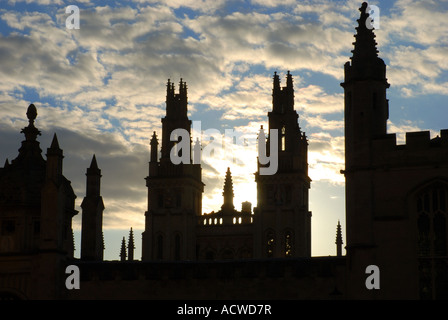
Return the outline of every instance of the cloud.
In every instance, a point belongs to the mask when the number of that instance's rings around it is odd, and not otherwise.
[[[344,168],[345,156],[344,136],[333,136],[328,133],[312,133],[309,138],[309,149],[308,153],[309,173],[310,178],[314,181],[328,181],[336,184],[343,185],[345,182],[345,178],[339,171]]]
[[[445,58],[448,42],[448,25],[445,20],[448,12],[448,2],[444,1],[439,2],[431,1],[426,2],[406,0],[395,1],[389,15],[381,15],[381,21],[380,30],[375,31],[380,47],[381,54],[389,61],[388,72],[389,83],[399,87],[404,97],[413,97],[417,95],[437,93],[442,94],[448,94],[443,85],[443,76],[448,69],[447,62]],[[437,92],[439,88],[443,89]]]
[[[343,111],[344,107],[344,93],[328,94],[323,87],[316,85],[309,85],[306,87],[300,88],[297,90],[298,102],[298,107],[304,110],[306,110],[307,114],[320,114],[320,115],[332,113],[339,113]]]
[[[81,8],[81,29],[68,31],[65,27],[66,14],[63,6],[43,0],[16,0],[8,3],[31,3],[45,6],[45,12],[18,12],[13,8],[1,10],[1,18],[7,27],[0,34],[0,123],[2,127],[2,146],[7,146],[2,156],[9,157],[16,154],[21,138],[19,132],[27,123],[25,114],[28,103],[35,102],[39,113],[37,124],[44,134],[41,138],[43,149],[48,146],[53,132],[57,133],[65,155],[65,172],[76,190],[78,206],[85,192],[85,171],[94,152],[103,171],[103,194],[106,207],[105,227],[142,226],[146,204],[146,190],[144,183],[149,155],[149,140],[153,131],[161,132],[160,118],[164,116],[166,84],[168,78],[177,84],[181,77],[188,83],[189,111],[190,119],[201,120],[208,126],[220,122],[224,128],[233,128],[247,135],[255,135],[261,124],[267,129],[267,114],[272,104],[272,73],[277,70],[284,80],[284,73],[289,70],[293,73],[296,97],[295,106],[300,116],[300,125],[309,137],[309,152],[310,175],[313,181],[330,181],[342,185],[343,177],[338,171],[343,168],[343,91],[332,91],[323,83],[317,83],[315,75],[323,75],[336,82],[343,79],[343,64],[349,60],[360,2],[352,0],[340,2],[327,1],[309,2],[260,0],[243,3],[219,1],[135,0],[122,5],[88,1]],[[448,94],[445,77],[448,66],[445,57],[447,37],[446,8],[429,1],[427,6],[415,1],[397,1],[389,13],[381,10],[381,29],[376,31],[381,56],[388,60],[388,81],[407,97],[424,93]],[[253,175],[256,169],[256,153],[237,145],[235,151],[245,164],[229,162],[229,157],[217,150],[215,158],[203,163],[203,179],[206,184],[203,203],[205,212],[218,209],[222,202],[222,185],[226,169],[230,165],[234,178],[235,206],[246,200],[256,203],[256,188]],[[418,129],[413,122],[389,126],[397,131]]]

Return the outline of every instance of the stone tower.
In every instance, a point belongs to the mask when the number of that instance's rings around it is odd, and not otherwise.
[[[294,108],[294,93],[292,76],[288,71],[285,88],[280,86],[279,76],[275,73],[273,84],[273,109],[268,114],[269,131],[266,143],[266,155],[273,157],[278,156],[278,168],[274,174],[261,174],[262,164],[258,163],[258,170],[255,175],[257,186],[258,203],[255,213],[254,223],[255,227],[254,246],[255,250],[254,254],[256,258],[275,257],[311,257],[311,213],[308,208],[308,194],[311,180],[308,175],[307,151],[308,143],[305,134],[301,132],[298,122],[298,115]],[[272,141],[271,130],[277,130],[277,141]]]
[[[351,61],[345,64],[345,79],[342,85],[345,96],[345,148],[346,216],[347,281],[351,284],[348,288],[347,297],[387,299],[448,298],[448,283],[446,275],[446,255],[448,251],[448,239],[446,231],[448,227],[448,130],[441,130],[440,135],[432,139],[429,131],[406,133],[406,143],[398,146],[395,134],[387,133],[388,110],[386,68],[385,63],[379,58],[373,30],[365,25],[369,15],[367,3],[362,3]],[[365,284],[368,266],[377,266],[381,276],[381,290],[369,290]]]
[[[102,197],[100,194],[101,180],[101,171],[98,167],[95,154],[92,159],[91,164],[87,171],[86,195],[81,205],[82,211],[82,226],[81,249],[81,260],[103,260],[103,243],[102,230],[103,212],[105,208]]]
[[[367,259],[361,255],[371,255],[371,249],[375,246],[374,237],[373,219],[375,207],[374,191],[375,187],[371,178],[372,174],[373,139],[385,136],[387,132],[388,108],[388,101],[386,97],[386,90],[389,86],[386,77],[386,67],[384,61],[378,57],[374,32],[365,25],[368,17],[367,4],[363,3],[360,9],[361,14],[358,23],[351,62],[347,62],[344,67],[345,75],[344,82],[340,85],[344,88],[345,100],[345,155],[346,199],[346,229],[347,255],[351,258],[359,261]],[[357,270],[349,274],[353,275],[357,274],[361,278],[354,280],[359,283],[364,275],[359,274],[365,270]],[[374,264],[373,260],[368,263]]]
[[[30,104],[26,113],[29,123],[21,132],[26,136],[20,148],[18,156],[10,162],[6,161],[5,165],[0,171],[0,273],[0,288],[14,288],[14,296],[41,299],[53,299],[61,296],[65,288],[62,267],[67,259],[73,258],[74,246],[73,242],[72,217],[78,213],[75,209],[75,202],[76,196],[69,180],[63,176],[63,151],[59,146],[59,142],[55,134],[47,151],[45,161],[37,137],[42,134],[35,126],[37,110],[34,104]]]
[[[191,143],[190,132],[191,122],[187,115],[187,85],[181,80],[179,86],[179,93],[175,93],[174,85],[168,79],[166,99],[166,115],[162,120],[162,138],[161,155],[159,160],[157,135],[155,131],[150,142],[151,146],[149,172],[146,182],[148,189],[148,209],[145,215],[145,229],[143,233],[142,254],[142,260],[195,260],[197,256],[194,230],[202,209],[202,196],[204,185],[201,180],[201,164],[192,164],[191,157]],[[182,158],[181,162],[173,161],[174,157],[178,159]],[[177,129],[183,129],[179,133]],[[182,132],[188,134],[182,136]]]

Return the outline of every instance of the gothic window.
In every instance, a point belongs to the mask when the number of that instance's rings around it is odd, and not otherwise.
[[[418,216],[417,220],[418,236],[418,254],[421,256],[445,256],[447,253],[447,235],[446,231],[447,225],[446,216],[447,212],[446,211],[447,205],[446,201],[447,195],[447,188],[441,185],[435,185],[432,187],[427,189],[417,197],[417,208]]]
[[[430,239],[429,232],[430,226],[429,228],[430,223],[428,215],[428,214],[424,213],[424,212],[419,214],[418,221],[418,232],[419,230],[418,237],[418,249],[419,255],[424,256],[428,256],[430,253]]]
[[[445,256],[446,254],[446,222],[445,215],[440,212],[439,212],[435,214],[434,219],[434,254],[438,256]]]
[[[285,240],[284,244],[285,244],[284,250],[285,254],[285,257],[291,257],[293,252],[293,239],[292,234],[290,231],[286,231],[285,234]]]
[[[426,299],[443,298],[448,296],[448,279],[444,276],[446,268],[447,244],[447,207],[448,187],[444,184],[440,183],[436,183],[424,190],[418,195],[416,200],[418,241],[417,246],[417,250],[419,257],[419,275],[420,299]]]
[[[281,151],[285,151],[286,143],[286,130],[285,125],[283,125],[281,131]]]
[[[270,230],[267,234],[266,239],[266,253],[267,257],[272,257],[274,256],[275,242],[275,236],[273,232],[271,231]]]

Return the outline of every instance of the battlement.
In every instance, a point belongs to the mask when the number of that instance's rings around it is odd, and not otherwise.
[[[116,261],[95,262],[77,261],[70,262],[79,267],[81,276],[80,283],[80,290],[70,290],[68,299],[189,299],[193,297],[201,299],[236,299],[240,298],[253,299],[289,299],[326,297],[328,299],[340,299],[344,297],[344,291],[343,281],[345,265],[345,257],[314,257],[312,258],[252,260],[221,261],[207,262],[178,261],[156,262],[128,261],[124,262]]]
[[[198,225],[209,226],[237,225],[245,225],[253,223],[253,214],[240,212],[235,211],[235,214],[231,215],[225,215],[214,213],[207,214],[202,216],[198,217]]]
[[[431,138],[430,131],[406,132],[406,144],[397,144],[397,139],[396,134],[389,134],[373,139],[372,144],[372,151],[374,165],[385,166],[398,166],[400,165],[405,166],[416,165],[424,162],[429,165],[437,165],[440,163],[448,163],[448,129],[443,129],[435,138]]]

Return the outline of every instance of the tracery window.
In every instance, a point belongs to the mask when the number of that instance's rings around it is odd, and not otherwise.
[[[417,221],[418,229],[418,252],[419,256],[447,256],[447,236],[446,232],[447,224],[446,220],[447,196],[447,188],[441,185],[435,185],[432,187],[427,189],[418,196],[417,201],[417,207],[418,217]]]
[[[281,151],[285,151],[286,145],[286,129],[284,124],[281,129]]]
[[[293,250],[293,239],[292,234],[290,231],[286,231],[285,236],[285,243],[284,241],[285,246],[284,250],[286,258],[292,256]]]
[[[439,183],[435,183],[421,192],[417,197],[417,224],[418,236],[417,251],[419,258],[419,277],[420,299],[444,299],[448,298],[448,280],[446,275],[447,245],[447,208],[448,188],[446,184]]]
[[[273,232],[271,231],[270,230],[267,234],[266,239],[266,251],[267,257],[273,257],[274,253],[275,243],[275,236]]]

